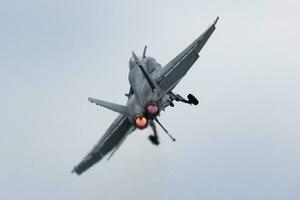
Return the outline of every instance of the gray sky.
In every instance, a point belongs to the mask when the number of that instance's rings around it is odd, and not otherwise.
[[[123,199],[189,199],[226,200],[249,199],[295,200],[300,198],[300,130],[299,119],[300,94],[299,43],[300,27],[299,0],[214,1],[114,1],[91,1],[63,0],[41,1],[34,0],[22,1],[0,1],[1,18],[0,44],[0,154],[1,160],[0,199],[68,199],[72,200],[105,198],[114,200]],[[180,52],[212,23],[216,16],[221,16],[216,30],[201,53],[200,58],[178,86],[175,92],[185,95],[193,92],[200,100],[200,106],[195,107],[177,103],[174,109],[169,109],[162,114],[161,120],[167,128],[178,140],[173,144],[162,132],[160,148],[152,146],[147,139],[150,130],[134,132],[109,162],[103,161],[79,177],[69,174],[71,170],[93,146],[116,116],[116,114],[89,103],[86,97],[91,96],[123,104],[127,101],[124,95],[128,90],[128,62],[132,49],[141,55],[144,44],[148,45],[148,55],[153,56],[163,65]]]

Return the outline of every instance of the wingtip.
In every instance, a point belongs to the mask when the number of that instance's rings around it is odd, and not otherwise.
[[[88,97],[88,101],[92,103],[93,103],[93,99],[90,97]]]
[[[77,172],[76,169],[77,166],[76,166],[72,169],[71,174],[76,174],[78,176],[81,174]]]
[[[214,22],[214,25],[216,25],[219,19],[219,15]]]

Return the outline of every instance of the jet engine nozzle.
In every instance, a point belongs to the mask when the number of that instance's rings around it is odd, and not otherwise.
[[[145,116],[141,115],[137,115],[135,118],[134,122],[136,127],[140,129],[143,129],[147,127],[148,125],[148,120]]]
[[[154,103],[149,103],[148,105],[147,103],[146,109],[147,113],[152,117],[156,117],[159,113],[159,108],[158,104]]]

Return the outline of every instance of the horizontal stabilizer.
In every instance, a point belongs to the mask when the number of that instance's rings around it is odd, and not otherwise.
[[[119,113],[124,115],[128,115],[128,110],[126,106],[121,105],[109,102],[108,102],[101,100],[89,97],[88,99],[91,103],[95,103],[95,104],[106,108]]]

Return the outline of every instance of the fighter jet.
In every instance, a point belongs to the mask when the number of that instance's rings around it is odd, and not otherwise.
[[[215,26],[219,18],[218,16],[213,24],[185,49],[167,64],[163,68],[154,58],[146,56],[146,52],[147,46],[145,46],[142,57],[138,57],[133,51],[132,56],[129,61],[129,78],[130,87],[129,91],[126,95],[127,99],[127,105],[121,105],[89,97],[88,100],[93,103],[119,113],[117,117],[90,152],[84,158],[79,164],[74,167],[73,172],[80,175],[104,157],[110,153],[108,160],[120,146],[128,135],[137,129],[144,129],[149,126],[153,129],[153,134],[148,137],[152,144],[159,145],[159,138],[157,133],[156,122],[172,140],[175,141],[174,137],[170,135],[163,125],[159,122],[158,118],[163,110],[169,106],[174,107],[173,100],[193,105],[196,105],[200,102],[190,93],[186,99],[172,91],[199,57],[199,53],[210,37],[215,30]]]

